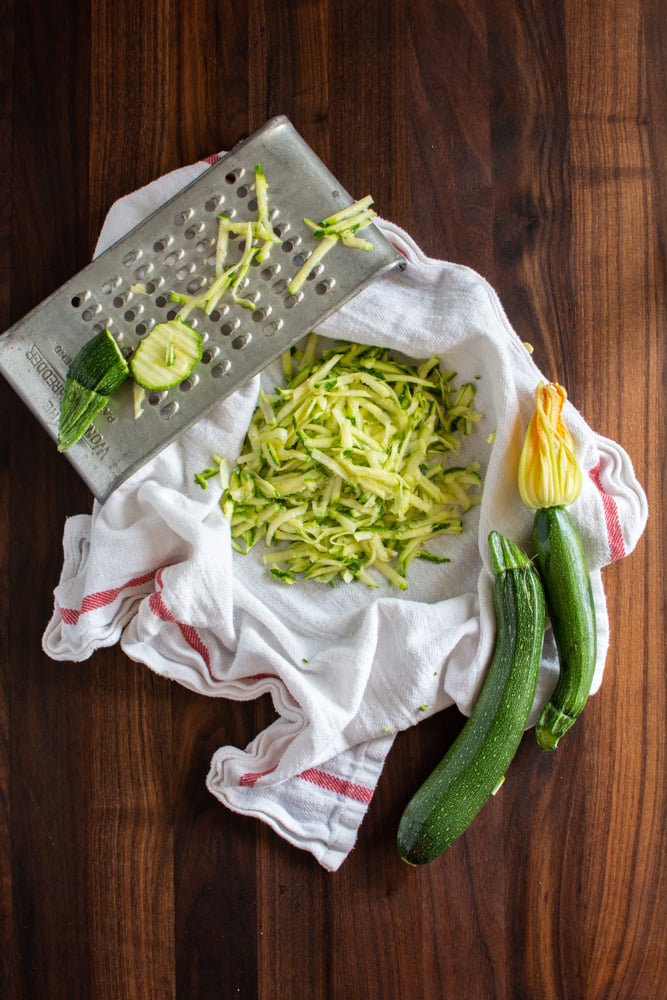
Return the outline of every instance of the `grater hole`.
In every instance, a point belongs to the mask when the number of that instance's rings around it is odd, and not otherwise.
[[[307,278],[310,282],[323,273],[324,269],[324,265],[321,263],[319,263],[311,270]]]
[[[294,256],[292,263],[293,263],[295,267],[300,267],[304,265],[307,259],[307,255],[304,253],[299,253]]]
[[[135,321],[139,317],[143,311],[143,306],[138,305],[124,312],[124,318],[126,322],[131,323]]]
[[[217,198],[219,197],[211,196],[205,203],[204,207],[207,212],[214,212],[223,199]]]
[[[281,268],[280,264],[275,263],[263,269],[260,276],[263,280],[267,281],[276,276],[280,272]]]
[[[171,420],[178,412],[180,407],[178,401],[172,400],[160,409],[159,415],[162,420]]]
[[[214,245],[215,241],[213,238],[206,240],[202,240],[196,244],[196,252],[201,254],[205,253],[208,249]]]
[[[71,306],[74,308],[79,308],[86,300],[90,295],[88,291],[74,295],[70,301]]]
[[[172,308],[167,313],[167,321],[171,321],[175,320],[178,314],[178,309]],[[194,322],[193,324],[190,325],[194,325]]]
[[[237,318],[226,322],[220,327],[220,331],[223,336],[230,336],[240,325],[240,320]]]
[[[273,232],[277,237],[282,238],[289,231],[290,227],[288,222],[284,221],[273,227]]]
[[[186,393],[191,391],[197,385],[199,381],[199,377],[197,374],[193,374],[180,383],[179,387],[180,391]]]
[[[154,391],[149,393],[147,399],[150,406],[156,406],[160,404],[167,396],[167,391],[160,392]]]
[[[246,347],[251,340],[253,336],[248,332],[244,332],[233,339],[232,343],[232,347],[236,350],[240,350]]]
[[[142,322],[137,325],[135,329],[137,336],[141,338],[145,337],[148,331],[148,327],[147,324]]]
[[[243,199],[247,198],[249,193],[249,189],[247,185],[242,185],[237,188],[236,193],[238,198]]]
[[[286,295],[283,301],[286,309],[292,309],[302,300],[303,296],[303,292],[299,291],[296,295]]]
[[[184,235],[187,240],[193,240],[204,228],[203,223],[198,223],[190,226],[185,231]]]
[[[171,252],[166,256],[164,261],[165,265],[171,267],[176,265],[180,259],[182,259],[184,255],[184,251],[182,249],[180,250]]]
[[[192,209],[186,209],[176,214],[174,218],[174,225],[180,227],[184,225],[189,219],[192,215]]]
[[[222,377],[230,371],[231,367],[231,363],[229,360],[225,360],[215,365],[211,371],[212,376],[217,379]]]
[[[160,295],[156,298],[155,303],[158,308],[163,308],[167,305],[168,299],[164,295]]]
[[[138,281],[144,281],[148,276],[152,270],[152,264],[146,264],[141,266],[134,271],[134,278]]]
[[[93,335],[100,333],[104,330],[109,326],[109,322],[106,318],[102,318],[92,327],[92,331]]]
[[[94,304],[84,310],[81,317],[84,322],[90,322],[94,318],[97,313],[101,312],[101,306],[98,304]]]
[[[267,323],[264,328],[264,332],[267,337],[270,337],[274,335],[281,329],[283,325],[283,321],[280,317]]]
[[[252,212],[256,212],[258,208],[258,204],[257,199],[253,197],[248,202],[248,210]]]
[[[138,260],[141,255],[141,251],[137,249],[129,252],[124,256],[122,261],[123,265],[127,268],[132,267]]]
[[[170,246],[173,241],[173,237],[168,235],[164,237],[159,239],[154,243],[153,248],[154,253],[161,253]]]
[[[205,278],[200,276],[193,278],[187,285],[186,289],[188,293],[192,294],[196,294],[205,284]]]
[[[286,240],[282,243],[282,247],[283,252],[287,253],[291,252],[297,248],[301,242],[301,236],[296,235],[288,240]]]
[[[121,283],[122,279],[119,277],[115,277],[108,280],[103,284],[102,288],[103,294],[109,294],[117,288]]]
[[[156,291],[157,285],[155,281],[151,281],[146,284],[145,289],[146,294],[151,295]]]
[[[230,171],[226,174],[225,179],[226,183],[230,185],[230,186],[234,184],[242,177],[244,172],[243,168],[238,167]]]
[[[216,345],[212,345],[212,346],[205,349],[202,355],[202,364],[209,364],[217,357],[220,352],[220,348]]]
[[[317,283],[315,287],[316,294],[323,295],[330,291],[335,285],[335,278],[329,277]]]
[[[120,295],[115,297],[113,301],[113,306],[118,309],[122,308],[127,302],[129,298],[129,293],[124,295]]]
[[[254,310],[252,314],[252,318],[253,322],[257,323],[261,323],[267,318],[271,311],[271,306],[265,306],[265,307]]]
[[[194,265],[192,264],[187,266],[181,266],[175,273],[175,278],[180,281],[184,280],[192,273],[194,269]]]
[[[288,283],[286,279],[279,279],[272,287],[274,292],[278,294],[282,294],[286,289]]]

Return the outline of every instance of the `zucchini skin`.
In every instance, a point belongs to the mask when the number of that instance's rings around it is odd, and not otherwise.
[[[67,374],[82,387],[103,396],[110,396],[125,380],[129,374],[129,367],[109,330],[105,328],[85,344],[74,359]]]
[[[555,691],[544,707],[536,725],[536,737],[541,749],[555,749],[561,736],[569,730],[583,710],[589,696],[595,668],[597,651],[596,618],[589,571],[580,534],[567,509],[563,505],[536,510],[532,537],[537,563],[543,582],[547,606],[558,651],[560,673]]]
[[[397,839],[400,856],[409,864],[418,865],[433,861],[463,833],[501,783],[522,739],[535,696],[542,650],[545,622],[545,599],[539,575],[523,552],[512,542],[496,532],[491,532],[489,540],[495,577],[494,587],[497,633],[492,660],[473,710],[460,733],[441,761],[408,803],[399,824]]]

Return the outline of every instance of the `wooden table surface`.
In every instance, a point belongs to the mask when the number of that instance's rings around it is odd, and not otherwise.
[[[117,1000],[242,997],[275,1000],[498,998],[502,1000],[658,1000],[667,995],[664,589],[665,529],[662,507],[664,473],[665,267],[667,192],[667,18],[662,0],[449,0],[189,1],[155,0],[0,0],[3,58],[0,68],[0,328],[5,329],[88,262],[106,211],[116,198],[174,168],[230,146],[274,115],[284,112],[350,192],[373,194],[380,213],[405,228],[429,255],[469,265],[489,279],[546,376],[562,382],[589,424],[627,449],[650,501],[649,526],[633,554],[603,571],[612,631],[605,680],[561,752],[546,756],[525,738],[509,781],[460,841],[432,865],[412,870],[397,858],[394,829],[408,796],[436,763],[461,723],[454,708],[397,737],[352,855],[334,874],[256,821],[228,813],[203,786],[212,752],[223,743],[242,745],[266,725],[272,711],[266,701],[236,704],[197,696],[130,661],[114,646],[79,664],[55,664],[40,646],[60,570],[63,520],[92,507],[88,491],[4,381],[0,390],[1,643],[0,732],[0,994],[10,1000]]]

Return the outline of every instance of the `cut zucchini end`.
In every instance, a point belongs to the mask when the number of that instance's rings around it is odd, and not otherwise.
[[[538,744],[542,750],[555,750],[561,738],[574,724],[576,720],[559,709],[550,702],[546,703],[536,725],[536,736]]]
[[[488,542],[494,575],[514,569],[526,568],[530,565],[530,561],[525,553],[510,539],[506,537],[496,530],[489,532]]]
[[[128,363],[115,339],[107,327],[85,343],[71,364],[68,375],[85,389],[104,395],[110,395],[125,381],[129,374]]]

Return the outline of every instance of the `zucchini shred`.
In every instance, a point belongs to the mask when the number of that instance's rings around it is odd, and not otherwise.
[[[299,577],[326,583],[358,581],[375,588],[382,579],[401,590],[407,589],[406,575],[413,558],[442,563],[450,559],[430,552],[426,545],[441,534],[462,534],[464,515],[481,501],[481,476],[479,463],[450,467],[447,460],[482,417],[474,409],[475,384],[453,385],[457,373],[442,371],[437,356],[414,364],[399,360],[391,349],[348,343],[322,350],[319,336],[312,332],[300,349],[294,347],[282,357],[287,385],[261,392],[239,456],[231,472],[219,465],[194,477],[201,486],[220,470],[224,478],[220,506],[230,526],[233,548],[244,555],[260,542],[264,544],[263,562],[276,579],[291,585]]]

